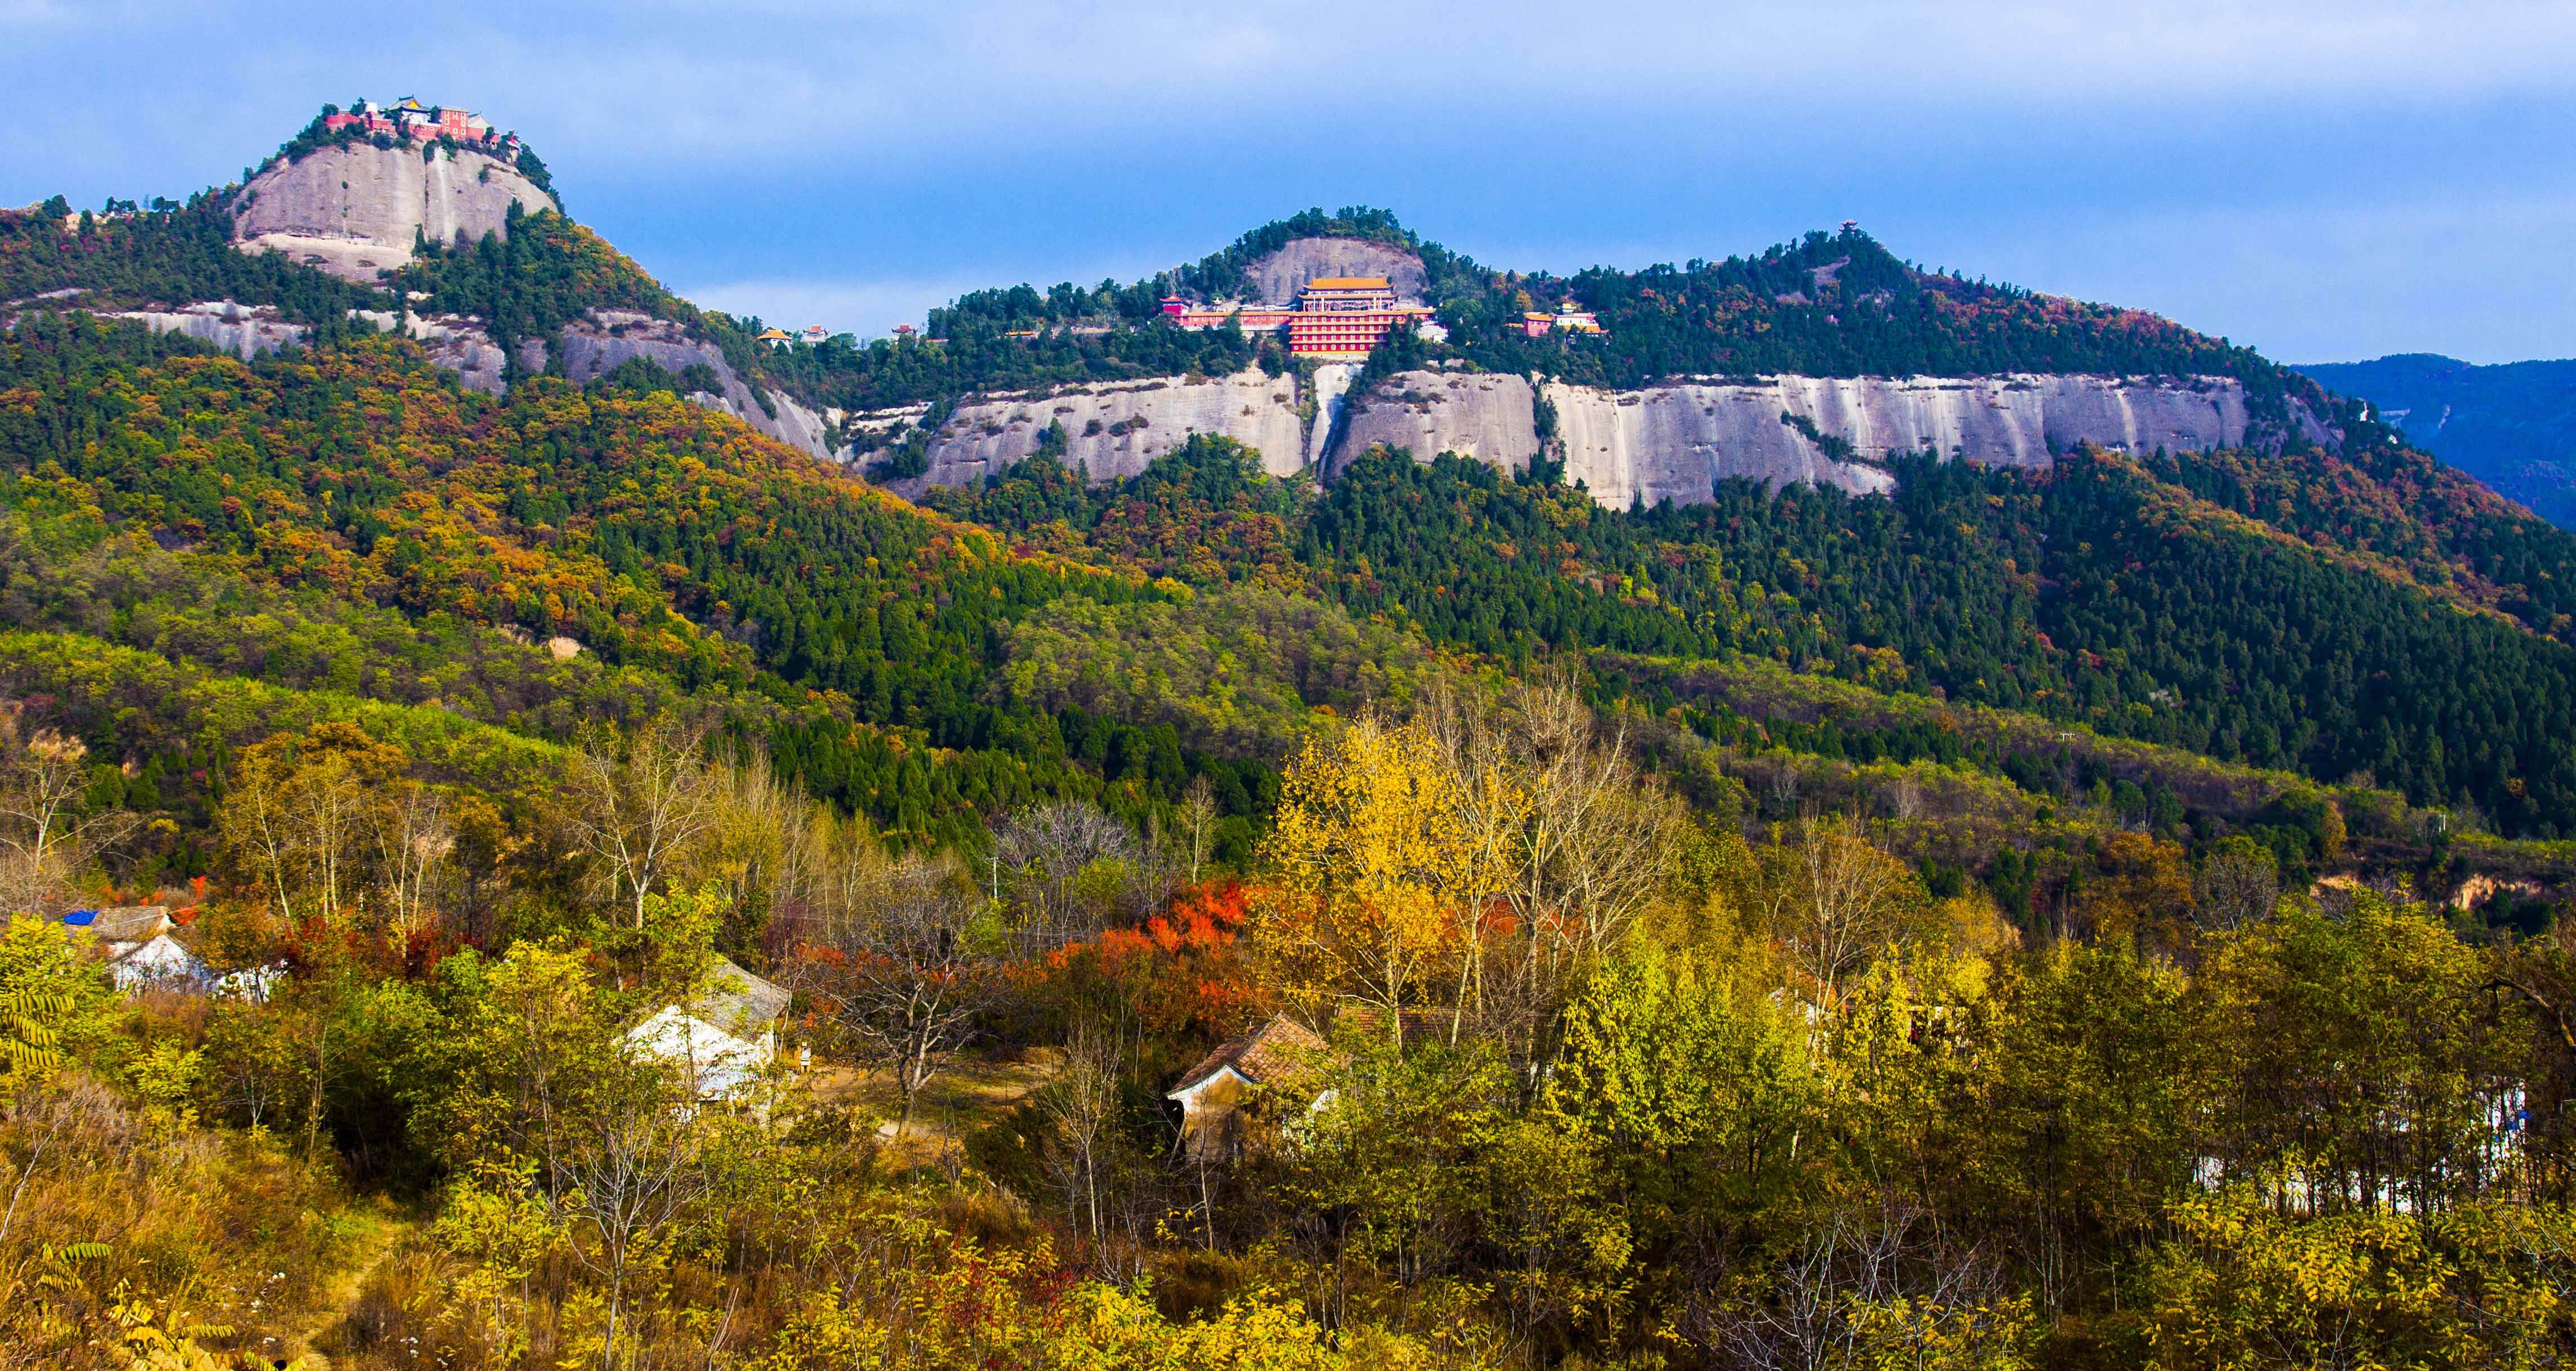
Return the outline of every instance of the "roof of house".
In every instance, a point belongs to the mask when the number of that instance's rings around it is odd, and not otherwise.
[[[1390,288],[1388,277],[1318,277],[1307,282],[1306,289],[1382,290]]]
[[[1328,1050],[1324,1040],[1283,1013],[1261,1025],[1218,1046],[1187,1071],[1167,1095],[1183,1095],[1228,1068],[1255,1084],[1276,1078],[1280,1073],[1295,1066],[1302,1057]]]
[[[104,941],[141,943],[173,927],[165,905],[137,905],[72,911],[62,919],[66,926],[83,930]]]
[[[781,1018],[793,997],[790,991],[746,971],[726,958],[717,956],[709,971],[706,985],[691,1010],[723,1031],[753,1037],[770,1029]]]

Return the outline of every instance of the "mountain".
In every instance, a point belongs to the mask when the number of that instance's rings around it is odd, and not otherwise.
[[[1478,265],[1371,209],[1301,212],[1147,279],[970,292],[896,340],[804,339],[688,303],[564,210],[535,154],[469,114],[409,102],[322,115],[244,183],[172,201],[0,211],[0,989],[0,1144],[15,1168],[0,1264],[42,1297],[0,1301],[0,1341],[34,1364],[709,1365],[1478,1367],[2540,1365],[2569,1348],[2576,975],[2576,540],[2313,378],[2159,317],[1922,271],[1852,227],[1729,259],[1559,276]],[[1308,292],[1387,324],[1364,355],[1297,352]],[[97,930],[157,926],[161,906],[156,982]]]
[[[2402,430],[2410,441],[2563,527],[2576,527],[2576,425],[2576,361],[2535,361],[2479,366],[2432,354],[2399,354],[2367,362],[2303,365],[2297,369],[2338,393],[2370,401],[2380,418]]]

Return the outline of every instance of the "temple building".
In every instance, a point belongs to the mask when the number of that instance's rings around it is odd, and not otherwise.
[[[1295,308],[1194,308],[1178,295],[1162,300],[1163,312],[1181,328],[1194,330],[1220,327],[1233,318],[1246,333],[1284,330],[1293,355],[1327,358],[1365,358],[1395,326],[1417,327],[1429,321],[1435,312],[1426,307],[1401,303],[1389,279],[1382,277],[1320,277],[1306,282]]]
[[[364,100],[352,111],[327,113],[321,122],[328,132],[355,127],[368,133],[428,141],[444,137],[461,144],[491,145],[515,151],[519,141],[516,135],[499,132],[489,121],[465,109],[425,106],[415,97],[407,97],[389,107]]]
[[[1561,300],[1556,313],[1532,312],[1523,314],[1520,324],[1527,337],[1536,338],[1555,332],[1598,335],[1605,332],[1593,311],[1579,310],[1573,300]]]

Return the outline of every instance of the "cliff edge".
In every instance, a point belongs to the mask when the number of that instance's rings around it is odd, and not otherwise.
[[[373,284],[379,273],[408,265],[419,237],[452,244],[476,242],[487,233],[504,233],[511,204],[528,211],[557,208],[554,199],[506,160],[481,151],[405,145],[388,148],[356,142],[322,149],[274,166],[254,177],[241,193],[235,214],[235,242],[246,252],[281,252],[345,279]]]

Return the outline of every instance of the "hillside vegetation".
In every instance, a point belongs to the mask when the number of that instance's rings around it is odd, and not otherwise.
[[[2576,869],[2576,545],[2295,375],[2163,320],[1920,272],[1851,231],[1723,262],[1559,278],[1491,272],[1366,209],[1296,216],[1149,282],[970,294],[933,320],[945,340],[767,350],[552,211],[467,248],[430,247],[379,291],[231,251],[215,197],[112,217],[0,216],[0,489],[0,1366],[347,1368],[1878,1368],[2545,1367],[2576,1358],[2575,924],[2558,918]],[[2268,426],[2219,453],[2068,452],[2037,472],[1897,455],[1887,496],[1730,481],[1706,504],[1606,510],[1543,458],[1518,478],[1457,455],[1370,450],[1322,487],[1203,433],[1118,482],[1039,456],[914,505],[682,397],[705,384],[636,360],[584,384],[517,364],[518,348],[608,306],[674,321],[740,371],[819,403],[941,405],[981,388],[1291,364],[1270,344],[1159,323],[1160,294],[1238,295],[1274,251],[1321,234],[1413,251],[1455,332],[1444,356],[1387,348],[1363,378],[1437,360],[1631,386],[1678,373],[2084,370],[2236,376]],[[345,325],[399,292],[482,323],[515,359],[506,396],[466,389],[410,342]],[[246,361],[98,315],[226,293],[313,327],[306,345]],[[205,977],[123,987],[69,910],[164,904]],[[1282,1023],[1233,1113],[1188,1121],[1166,1094],[1229,1039]],[[676,1012],[777,1045],[751,1062],[655,1049]],[[1514,339],[1502,322],[1570,295],[1603,314],[1609,338]]]

